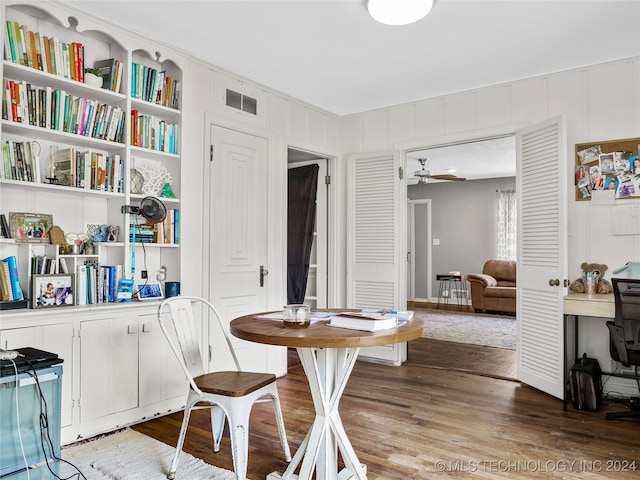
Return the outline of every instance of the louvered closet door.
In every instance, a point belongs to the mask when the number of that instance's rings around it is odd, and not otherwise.
[[[558,117],[517,132],[518,204],[518,252],[517,275],[518,294],[517,309],[518,333],[517,362],[517,376],[519,380],[554,396],[562,399],[565,384],[563,350],[563,317],[562,300],[566,290],[562,283],[567,276],[566,244],[567,240],[566,223],[567,215],[566,146],[564,118]]]
[[[349,158],[348,207],[348,261],[347,306],[353,308],[369,308],[402,309],[406,308],[405,277],[402,246],[404,239],[405,219],[406,187],[399,177],[400,162],[398,153],[389,152],[376,154],[354,155]],[[381,347],[366,348],[361,351],[361,356],[388,363],[399,364],[406,358],[406,343]]]

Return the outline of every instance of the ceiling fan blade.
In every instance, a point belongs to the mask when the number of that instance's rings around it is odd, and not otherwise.
[[[431,175],[431,178],[440,180],[455,181],[465,181],[466,179],[467,178],[458,177],[454,175],[450,174],[444,174],[442,175]]]

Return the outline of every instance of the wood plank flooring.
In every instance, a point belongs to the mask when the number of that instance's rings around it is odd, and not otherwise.
[[[605,421],[605,411],[624,409],[622,405],[606,405],[597,413],[579,412],[571,406],[564,413],[561,401],[513,380],[469,373],[455,364],[455,359],[464,357],[469,345],[419,339],[410,343],[408,362],[399,368],[358,361],[341,401],[340,410],[345,428],[361,462],[367,465],[369,480],[474,478],[563,479],[640,478],[640,471],[621,471],[640,467],[640,420]],[[290,366],[288,375],[278,380],[283,412],[291,449],[295,452],[313,420],[313,408],[307,382],[294,350],[290,350]],[[283,471],[286,466],[279,443],[270,402],[254,406],[250,426],[249,479],[264,479],[271,471]],[[192,416],[184,450],[214,465],[233,470],[229,440],[226,432],[219,453],[213,454],[211,447],[211,430],[207,411],[195,411]],[[138,424],[133,428],[175,447],[182,415],[177,413]],[[449,370],[441,358],[435,368],[429,366],[430,358],[442,357],[445,351],[452,364]],[[441,352],[434,356],[430,349],[437,349]]]

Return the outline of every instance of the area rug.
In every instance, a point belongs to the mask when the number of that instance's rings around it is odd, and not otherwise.
[[[62,448],[62,458],[79,469],[82,475],[78,475],[76,469],[61,461],[61,477],[66,478],[94,480],[166,480],[166,476],[175,452],[174,448],[129,428],[121,431],[84,442]],[[184,452],[181,455],[176,480],[235,480],[235,473],[208,464]]]
[[[441,311],[421,309],[414,311],[414,315],[424,320],[425,326],[423,337],[455,342],[515,350],[516,346],[516,317],[473,314],[466,312]]]

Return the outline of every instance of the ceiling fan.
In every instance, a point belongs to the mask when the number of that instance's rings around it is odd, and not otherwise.
[[[453,181],[465,181],[465,178],[458,177],[452,174],[432,175],[430,170],[426,170],[425,165],[426,167],[427,158],[421,158],[417,159],[421,165],[421,170],[415,171],[414,175],[418,178],[418,184],[426,184],[429,178],[440,180]]]

